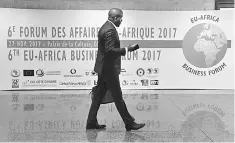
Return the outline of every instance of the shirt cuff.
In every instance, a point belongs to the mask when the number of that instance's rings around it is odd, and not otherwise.
[[[126,54],[128,51],[127,46],[126,48],[125,46]]]

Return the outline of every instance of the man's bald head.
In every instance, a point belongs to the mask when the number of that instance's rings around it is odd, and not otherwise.
[[[111,10],[110,8],[108,15],[108,19],[114,23],[117,27],[119,27],[122,21],[123,13],[121,9],[116,8],[112,8]]]
[[[113,9],[110,9],[108,14],[109,18],[118,17],[123,16],[123,13],[121,9],[115,8],[111,8]]]

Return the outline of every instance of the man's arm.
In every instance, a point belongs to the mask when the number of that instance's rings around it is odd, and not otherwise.
[[[104,35],[105,45],[105,52],[112,52],[119,53],[121,55],[125,55],[127,52],[127,48],[115,48],[116,32],[114,29],[112,29],[108,30]]]

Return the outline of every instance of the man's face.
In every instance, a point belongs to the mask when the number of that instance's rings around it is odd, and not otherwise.
[[[116,18],[115,23],[116,26],[119,27],[122,21],[123,13],[121,13],[121,15]]]

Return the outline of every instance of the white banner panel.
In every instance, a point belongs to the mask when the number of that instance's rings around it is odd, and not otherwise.
[[[140,45],[140,50],[128,54],[122,58],[122,71],[120,77],[120,82],[123,89],[233,89],[233,76],[234,72],[233,53],[233,38],[234,18],[233,11],[189,11],[185,12],[145,11],[124,11],[123,23],[119,29],[118,29],[122,47],[136,43]],[[7,90],[32,89],[90,89],[96,84],[97,76],[93,71],[97,49],[97,32],[102,25],[107,19],[107,10],[80,10],[75,11],[49,10],[11,9],[0,9],[1,26],[0,29],[0,64],[1,68],[0,72],[0,90]]]

